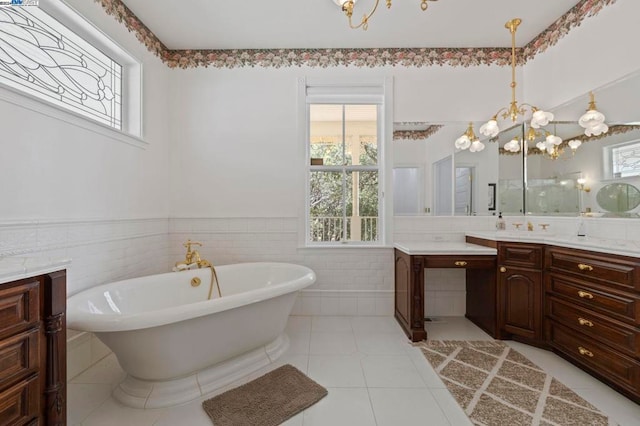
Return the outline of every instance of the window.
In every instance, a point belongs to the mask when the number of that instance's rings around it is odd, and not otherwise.
[[[382,246],[391,240],[392,232],[393,205],[385,194],[393,189],[391,161],[386,161],[385,153],[389,152],[392,134],[393,81],[391,77],[358,80],[342,77],[340,82],[299,79],[298,94],[300,112],[298,124],[301,152],[300,161],[304,161],[305,198],[300,201],[304,203],[305,220],[300,222],[300,243],[308,247],[353,246]]]
[[[123,130],[137,136],[140,128],[139,101],[140,86],[139,77],[140,65],[94,27],[61,2],[47,2],[47,8],[6,6],[0,7],[0,38],[3,42],[0,48],[0,83],[13,89],[118,130]],[[123,99],[130,100],[125,95],[132,99],[131,105],[123,106]],[[131,82],[123,80],[129,77],[133,77]]]
[[[379,163],[378,159],[379,145],[378,128],[379,104],[309,104],[309,143],[308,230],[308,242],[377,242],[379,238],[380,199],[379,192]]]
[[[614,178],[634,176],[640,175],[640,140],[625,144],[614,146],[610,148],[611,170]]]

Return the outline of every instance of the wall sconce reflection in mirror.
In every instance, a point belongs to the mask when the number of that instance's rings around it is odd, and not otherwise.
[[[577,188],[582,191],[587,192],[587,193],[591,191],[591,188],[587,186],[586,187],[586,182],[587,182],[585,178],[578,178],[576,182],[577,182]]]

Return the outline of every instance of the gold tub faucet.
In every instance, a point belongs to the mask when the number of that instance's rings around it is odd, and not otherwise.
[[[213,295],[213,286],[215,282],[219,297],[223,297],[222,296],[216,270],[214,266],[209,261],[201,259],[201,257],[198,251],[192,249],[192,246],[197,246],[201,247],[202,243],[188,239],[183,245],[187,250],[184,261],[180,261],[175,263],[174,271],[180,271],[189,269],[191,266],[195,265],[199,268],[211,268],[211,280],[208,293],[207,300],[211,299]],[[195,287],[199,286],[200,280],[198,276],[196,281],[194,281],[196,278],[192,279],[191,285]]]
[[[530,222],[528,222],[527,225],[527,230],[529,231],[533,231],[534,229],[533,224]]]
[[[197,250],[192,249],[192,246],[202,246],[202,243],[194,241],[188,240],[183,245],[187,250],[184,261],[180,261],[175,264],[176,268],[181,269],[185,269],[194,264],[196,264],[198,268],[207,267],[211,266],[210,262],[203,260]]]

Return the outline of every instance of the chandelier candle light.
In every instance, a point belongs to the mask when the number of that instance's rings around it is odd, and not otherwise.
[[[475,134],[473,128],[473,124],[474,123],[470,122],[468,128],[463,135],[458,138],[455,142],[455,147],[458,149],[464,150],[468,148],[471,152],[479,152],[483,150],[485,146],[479,139]]]
[[[587,112],[581,116],[578,122],[581,127],[585,128],[585,136],[597,136],[608,132],[608,126],[604,123],[605,117],[601,112],[597,111],[595,103],[595,98],[593,92],[590,92],[590,103]]]
[[[354,25],[352,19],[355,3],[359,0],[333,0],[342,10],[348,18],[350,28],[355,29],[361,28],[366,31],[368,28],[368,24],[369,20],[374,13],[377,9],[380,0],[375,0],[375,4],[371,10],[368,14],[364,14],[362,20],[358,25]],[[422,11],[426,11],[428,7],[428,1],[439,1],[437,0],[421,0],[421,7]],[[386,5],[389,10],[392,5],[392,0],[386,0]]]

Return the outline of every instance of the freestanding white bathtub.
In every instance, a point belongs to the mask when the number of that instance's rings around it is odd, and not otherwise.
[[[212,300],[207,300],[210,284],[211,268],[161,274],[107,284],[83,291],[67,299],[67,327],[78,330],[92,332],[115,353],[122,368],[128,373],[127,377],[114,391],[114,397],[124,404],[138,408],[158,408],[183,403],[214,391],[274,361],[288,348],[288,338],[283,332],[298,290],[315,283],[315,274],[311,269],[298,265],[282,263],[248,263],[216,267],[222,297],[218,297],[216,289]],[[196,288],[191,285],[192,279],[197,277],[202,282]]]

